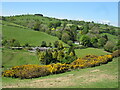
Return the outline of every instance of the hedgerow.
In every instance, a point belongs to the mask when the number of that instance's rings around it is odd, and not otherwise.
[[[112,55],[97,56],[93,55],[88,55],[82,58],[79,58],[71,63],[72,64],[64,64],[66,63],[62,64],[60,63],[45,65],[25,65],[17,66],[13,67],[8,70],[6,70],[1,74],[5,77],[11,77],[24,79],[23,78],[29,79],[27,78],[33,78],[45,76],[52,74],[56,74],[66,72],[66,71],[78,68],[82,69],[83,68],[91,67],[96,66],[107,63],[108,62],[112,60]]]

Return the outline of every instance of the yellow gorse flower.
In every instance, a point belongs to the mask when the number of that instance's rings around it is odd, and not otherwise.
[[[61,73],[66,71],[70,69],[71,71],[71,69],[82,68],[95,66],[106,63],[111,60],[112,60],[112,55],[97,56],[93,55],[88,55],[82,58],[79,58],[71,63],[72,64],[65,64],[65,63],[63,64],[59,63],[47,65],[25,65],[17,66],[13,67],[8,70],[5,70],[2,75],[3,76],[8,77],[12,77],[27,78],[31,78],[43,76],[56,73]]]

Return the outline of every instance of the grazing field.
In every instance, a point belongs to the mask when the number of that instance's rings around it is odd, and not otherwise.
[[[8,78],[4,77],[2,78],[3,82],[3,88],[118,88],[118,59],[120,59],[120,57],[116,58],[114,58],[113,61],[103,65],[92,68],[90,68],[75,70],[73,71],[60,74],[52,75],[38,78],[30,79],[24,79],[12,78]]]
[[[37,57],[36,53],[31,53],[27,51],[21,50],[16,50],[4,49],[2,52],[2,66],[3,64],[4,68],[8,68],[19,65],[30,64],[39,64],[39,61]]]
[[[58,38],[47,34],[43,32],[34,31],[30,29],[27,29],[16,27],[3,25],[2,29],[3,37],[3,41],[5,39],[6,40],[15,39],[19,41],[21,45],[22,44],[23,45],[27,43],[31,45],[38,46],[40,46],[42,41],[46,41],[48,45],[49,41],[50,42],[52,43],[56,41],[56,40],[61,41],[59,40],[58,39]],[[64,45],[66,45],[65,43]]]
[[[102,55],[111,54],[107,52],[102,49],[92,48],[87,48],[85,49],[76,49],[75,51],[77,56],[79,57],[83,57],[89,54],[98,55]]]

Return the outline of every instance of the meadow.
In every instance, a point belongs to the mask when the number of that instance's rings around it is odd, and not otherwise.
[[[61,42],[63,41],[58,40],[58,38],[47,34],[43,32],[34,31],[30,29],[27,29],[16,27],[11,26],[3,25],[2,29],[3,37],[4,37],[3,40],[6,40],[15,39],[19,41],[21,45],[25,45],[27,43],[33,46],[40,46],[42,41],[46,41],[48,45],[50,42],[53,44],[53,42],[57,41],[57,40]],[[68,44],[63,44],[66,45]]]
[[[32,53],[24,50],[15,50],[6,49],[2,50],[2,60],[3,58],[2,65],[3,65],[5,69],[18,65],[31,64],[39,64],[40,63],[37,57],[36,53]]]
[[[90,54],[91,55],[98,55],[96,56],[102,55],[111,54],[107,52],[102,49],[92,48],[87,48],[85,49],[77,49],[75,50],[77,57],[83,57]]]

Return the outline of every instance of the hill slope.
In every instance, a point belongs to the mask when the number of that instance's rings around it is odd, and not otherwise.
[[[48,45],[49,42],[53,43],[54,41],[58,40],[58,38],[47,34],[43,32],[34,31],[30,29],[26,29],[12,26],[3,25],[2,30],[3,36],[3,40],[6,39],[7,40],[14,39],[18,40],[23,46],[25,43],[29,43],[30,45],[39,46],[40,46],[40,45],[42,41],[46,41]]]
[[[12,67],[18,65],[33,64],[39,64],[40,63],[37,57],[36,53],[31,53],[27,51],[21,50],[17,50],[3,49],[2,52],[2,64],[4,67],[4,69]]]

